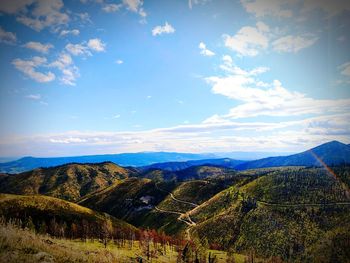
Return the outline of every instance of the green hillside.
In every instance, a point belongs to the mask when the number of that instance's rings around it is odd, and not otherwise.
[[[59,166],[51,168],[41,168],[31,171],[19,174],[2,176],[0,178],[0,192],[6,193],[30,195],[31,194],[40,194],[52,196],[71,201],[75,201],[88,194],[108,186],[121,179],[127,178],[133,171],[123,168],[112,163],[102,163],[98,164],[71,164]]]
[[[285,260],[309,262],[348,262],[346,243],[350,236],[350,200],[343,183],[323,169],[305,169],[297,168],[273,171],[245,184],[237,184],[219,193],[209,200],[190,212],[190,216],[196,224],[191,230],[193,236],[198,235],[201,239],[206,238],[210,243],[214,243],[226,250],[231,249],[245,254],[253,250],[258,257],[268,258],[277,256]],[[350,167],[340,167],[334,171],[349,175]],[[322,247],[328,248],[320,255],[315,251],[321,251]],[[335,241],[339,246],[334,248]],[[334,261],[330,259],[334,257]]]

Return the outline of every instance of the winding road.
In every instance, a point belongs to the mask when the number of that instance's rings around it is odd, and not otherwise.
[[[190,210],[184,213],[176,211],[165,210],[157,207],[156,205],[155,208],[158,212],[176,214],[180,216],[176,219],[186,224],[188,226],[186,230],[185,231],[187,240],[191,240],[190,231],[191,228],[195,226],[196,226],[196,224],[191,218],[189,214],[192,210]],[[199,205],[194,203],[181,200],[177,198],[170,192],[165,190],[158,187],[157,182],[156,185],[155,185],[158,190],[168,193],[173,200],[177,202],[187,204],[195,207],[194,208],[194,209],[198,207]]]

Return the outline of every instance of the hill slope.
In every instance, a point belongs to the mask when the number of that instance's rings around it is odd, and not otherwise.
[[[13,175],[0,176],[0,192],[18,194],[41,194],[48,195],[71,201],[75,201],[88,194],[108,186],[121,179],[127,178],[129,175],[134,173],[134,171],[129,169],[123,168],[112,163],[103,163],[99,164],[70,164],[49,168],[42,168],[31,171]]]
[[[43,222],[46,227],[46,231],[44,231],[56,236],[59,235],[59,224],[61,228],[64,224],[64,231],[67,235],[74,234],[81,235],[83,225],[89,226],[89,230],[92,235],[97,237],[99,229],[103,226],[105,222],[110,221],[113,228],[117,228],[124,232],[135,232],[137,229],[133,226],[123,221],[108,215],[102,214],[85,207],[66,201],[56,198],[41,195],[29,196],[5,194],[0,194],[0,216],[4,216],[8,220],[20,219],[23,224],[28,224],[29,219],[38,232]],[[72,229],[72,224],[76,224],[77,230]],[[76,233],[69,232],[69,230],[74,232],[75,230]]]
[[[194,154],[186,153],[164,152],[145,152],[141,153],[127,153],[117,154],[95,155],[87,156],[65,157],[40,158],[32,157],[25,157],[18,160],[4,163],[0,163],[0,173],[18,173],[42,167],[50,167],[72,163],[91,163],[112,162],[122,166],[144,166],[161,162],[170,162],[194,160],[213,158],[215,156],[211,154]]]
[[[292,155],[286,156],[276,157],[272,157],[246,162],[236,166],[235,169],[241,170],[250,169],[269,167],[290,166],[322,166],[320,159],[329,166],[331,165],[350,164],[350,146],[346,144],[341,143],[337,141],[332,141],[308,150],[304,152]]]

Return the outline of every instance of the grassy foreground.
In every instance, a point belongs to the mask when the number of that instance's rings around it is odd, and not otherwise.
[[[47,263],[52,262],[58,263],[62,262],[97,262],[101,263],[108,262],[138,262],[136,257],[141,256],[145,259],[142,253],[142,249],[136,241],[132,248],[127,244],[123,247],[118,247],[110,241],[106,249],[102,244],[97,241],[94,242],[90,241],[85,242],[78,240],[58,239],[52,238],[47,235],[36,234],[28,229],[22,229],[10,224],[0,224],[0,262],[14,263],[20,262],[27,263],[43,262]],[[178,252],[168,247],[166,253],[161,252],[151,261],[144,260],[144,262],[177,262]],[[226,252],[211,250],[211,255],[216,255],[218,262],[226,262]],[[234,258],[236,263],[244,262],[245,256],[236,254]]]

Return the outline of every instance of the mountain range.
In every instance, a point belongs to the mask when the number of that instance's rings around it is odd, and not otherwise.
[[[195,160],[215,158],[215,154],[195,154],[187,153],[165,152],[141,152],[139,153],[125,153],[117,154],[95,155],[68,157],[50,157],[46,158],[30,157],[26,157],[13,161],[4,163],[0,163],[0,172],[5,173],[19,173],[41,167],[51,167],[71,163],[93,163],[112,162],[122,166],[144,166],[156,163],[165,162],[169,162]]]
[[[125,167],[129,166],[138,167],[143,170],[154,169],[160,169],[168,171],[176,171],[191,167],[191,166],[208,165],[232,168],[240,170],[268,167],[287,166],[323,166],[322,162],[328,165],[336,165],[346,163],[350,163],[350,146],[346,144],[336,141],[332,141],[303,152],[291,155],[283,156],[269,157],[250,161],[244,160],[239,160],[228,158],[220,158],[215,154],[193,154],[189,153],[157,152],[129,153],[120,154],[98,155],[70,157],[39,158],[33,157],[25,157],[18,160],[4,163],[0,163],[0,173],[19,173],[42,167],[51,167],[71,163],[94,163],[111,162]]]

